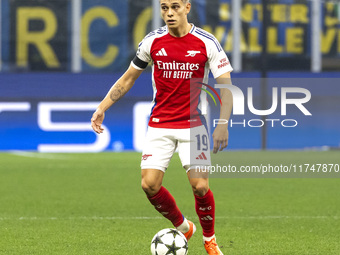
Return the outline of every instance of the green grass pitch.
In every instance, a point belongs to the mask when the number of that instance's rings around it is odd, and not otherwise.
[[[171,223],[162,218],[149,203],[140,186],[140,153],[125,153],[71,154],[47,154],[25,153],[21,155],[5,153],[0,154],[0,254],[17,255],[84,255],[127,254],[146,255],[150,254],[150,242],[155,233],[164,228],[171,227]],[[216,202],[216,230],[217,240],[224,254],[243,255],[283,254],[292,255],[325,255],[340,254],[340,178],[211,178],[210,183]],[[227,161],[236,165],[266,162],[285,164],[300,163],[340,163],[340,153],[335,151],[325,152],[271,151],[267,152],[255,151],[230,151],[219,154]],[[194,255],[205,254],[202,242],[202,231],[195,213],[193,195],[177,155],[173,159],[165,177],[164,185],[172,193],[184,215],[196,223],[198,230],[189,243],[189,254]]]

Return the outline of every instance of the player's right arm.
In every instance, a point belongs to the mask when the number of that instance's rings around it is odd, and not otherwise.
[[[103,132],[102,124],[105,116],[105,112],[115,103],[121,99],[132,87],[137,79],[143,71],[141,68],[141,70],[137,69],[131,64],[127,71],[121,76],[111,88],[94,113],[91,119],[91,125],[94,131],[99,134]]]
[[[91,124],[94,131],[99,134],[103,132],[102,124],[104,119],[106,110],[107,110],[130,90],[134,84],[136,80],[141,74],[151,60],[150,51],[151,45],[153,41],[152,35],[156,34],[153,32],[146,36],[140,44],[137,52],[135,57],[132,61],[127,71],[117,81],[111,88],[104,99],[102,101],[93,115],[91,120]]]

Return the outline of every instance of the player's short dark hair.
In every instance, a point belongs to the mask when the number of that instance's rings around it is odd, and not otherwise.
[[[189,3],[192,1],[190,0],[182,0],[182,1],[184,4]]]
[[[189,3],[190,3],[191,0],[182,0],[182,1],[184,4]]]

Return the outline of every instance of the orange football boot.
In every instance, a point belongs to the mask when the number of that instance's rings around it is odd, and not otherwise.
[[[209,241],[205,241],[204,244],[204,246],[206,250],[209,255],[223,255],[223,254],[219,248],[216,242],[216,240],[217,239],[213,238]]]

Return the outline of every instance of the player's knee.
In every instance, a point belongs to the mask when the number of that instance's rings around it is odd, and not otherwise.
[[[141,185],[143,190],[148,196],[152,196],[156,194],[160,190],[161,186],[161,184],[148,180],[145,178],[143,178],[142,181]]]
[[[197,196],[203,197],[208,191],[209,190],[209,186],[207,182],[205,181],[202,181],[192,184],[192,189],[194,194]]]

